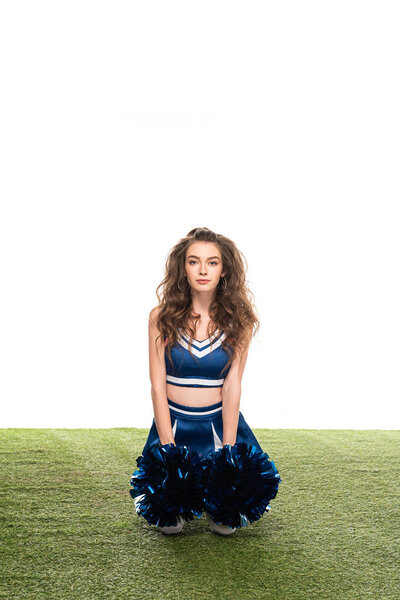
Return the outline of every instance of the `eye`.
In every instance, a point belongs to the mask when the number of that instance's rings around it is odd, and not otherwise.
[[[197,261],[192,259],[188,261],[189,265],[190,265],[197,262]],[[218,263],[217,261],[216,261],[210,261],[210,264],[216,265],[217,267]]]

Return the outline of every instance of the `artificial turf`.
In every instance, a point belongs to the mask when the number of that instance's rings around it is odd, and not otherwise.
[[[313,600],[390,600],[400,599],[400,430],[338,430],[252,429],[263,448],[275,463],[282,480],[276,498],[271,501],[271,510],[259,520],[229,536],[218,536],[210,531],[205,516],[186,523],[181,534],[166,536],[135,513],[129,482],[149,430],[130,428],[96,429],[15,429],[0,429],[1,584],[0,598],[42,599],[201,600]]]

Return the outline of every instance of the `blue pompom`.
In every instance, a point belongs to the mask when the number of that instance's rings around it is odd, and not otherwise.
[[[184,446],[176,446],[172,443],[163,445],[157,440],[142,454],[136,460],[138,468],[133,473],[130,482],[133,487],[129,492],[134,501],[137,514],[143,516],[149,524],[159,525],[160,527],[177,525],[177,519],[180,514],[185,520],[192,520],[195,516],[200,518],[203,511],[203,501],[202,474],[204,467],[197,452]]]
[[[281,479],[273,461],[269,461],[268,453],[258,450],[256,446],[242,442],[238,442],[234,445],[226,444],[220,449],[210,452],[205,458],[205,467],[203,471],[204,500],[203,507],[217,524],[239,528],[259,519],[266,512],[270,510],[269,501],[276,496]]]

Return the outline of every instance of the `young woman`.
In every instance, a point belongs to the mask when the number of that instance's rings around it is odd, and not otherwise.
[[[195,228],[174,246],[167,259],[165,275],[156,292],[160,304],[151,310],[149,317],[149,366],[154,417],[142,455],[157,442],[165,449],[171,445],[188,447],[197,452],[200,458],[206,457],[210,452],[238,442],[244,442],[263,452],[259,443],[240,411],[241,382],[253,333],[260,327],[250,298],[252,294],[246,286],[244,257],[231,240],[206,228]],[[206,517],[212,531],[224,535],[232,534],[237,528],[216,523],[206,511]],[[186,520],[179,514],[175,526],[157,526],[164,534],[179,533]],[[280,479],[275,467],[276,486]],[[138,513],[138,502],[136,498],[135,506]],[[158,291],[162,286],[162,295]]]

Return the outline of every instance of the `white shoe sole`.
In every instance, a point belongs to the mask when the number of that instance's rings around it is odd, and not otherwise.
[[[210,515],[206,512],[206,518],[209,524],[211,531],[220,535],[229,535],[235,532],[237,527],[233,528],[226,526],[220,525],[216,523],[211,519]]]
[[[180,515],[178,515],[178,524],[175,526],[165,526],[163,527],[157,526],[158,530],[167,535],[175,534],[180,533],[182,529],[185,522],[185,519]]]

